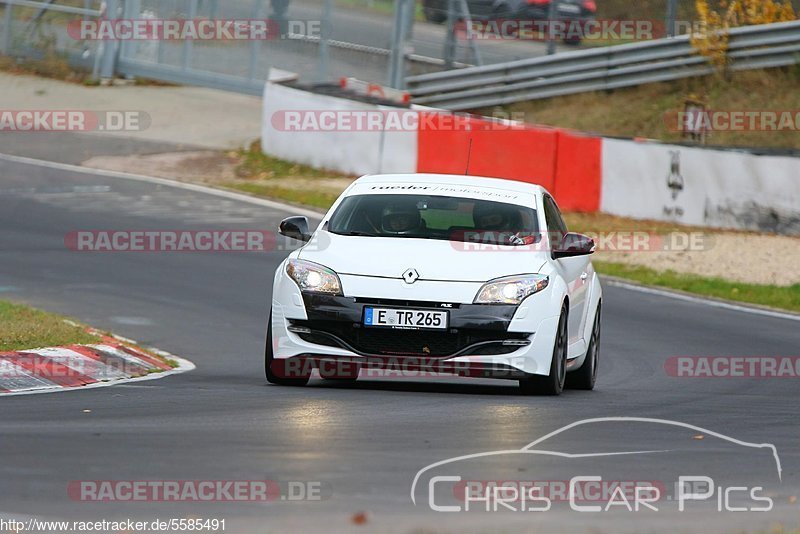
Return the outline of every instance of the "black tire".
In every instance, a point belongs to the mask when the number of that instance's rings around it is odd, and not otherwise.
[[[441,0],[424,0],[423,5],[423,13],[426,20],[436,24],[443,24],[447,19],[447,10],[446,3]]]
[[[598,306],[592,332],[584,362],[580,368],[567,374],[566,381],[566,387],[569,389],[584,390],[593,390],[595,386],[599,363],[601,324],[601,303]]]
[[[549,375],[545,376],[539,375],[531,375],[519,381],[519,386],[522,393],[528,395],[544,395],[557,396],[561,394],[564,388],[566,377],[566,368],[568,341],[568,335],[567,320],[568,314],[566,306],[564,306],[560,316],[556,338],[554,343],[553,354]]]
[[[265,373],[267,381],[272,384],[287,386],[296,386],[294,387],[304,386],[309,382],[310,376],[310,372],[305,372],[304,376],[298,377],[288,378],[282,375],[280,367],[284,364],[274,359],[273,355],[273,351],[271,319],[271,312],[268,321],[265,351]]]

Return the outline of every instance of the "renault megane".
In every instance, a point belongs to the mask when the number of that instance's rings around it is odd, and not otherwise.
[[[518,380],[523,393],[559,395],[565,387],[593,390],[597,376],[601,320],[601,286],[589,258],[595,243],[584,235],[569,233],[553,196],[540,186],[507,180],[461,176],[411,174],[368,176],[355,181],[332,206],[314,232],[305,217],[292,217],[281,222],[280,233],[306,243],[279,266],[275,275],[265,355],[267,380],[276,385],[305,386],[315,368],[324,379],[355,380],[364,369],[390,368],[467,376]]]

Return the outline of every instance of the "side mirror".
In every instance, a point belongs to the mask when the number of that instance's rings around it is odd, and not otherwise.
[[[301,241],[308,242],[312,237],[310,232],[307,218],[302,216],[288,217],[280,223],[279,231],[281,235]]]
[[[595,241],[589,237],[582,234],[574,233],[567,233],[556,246],[552,253],[553,259],[591,255],[595,250]]]

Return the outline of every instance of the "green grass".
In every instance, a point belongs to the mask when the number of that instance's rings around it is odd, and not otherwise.
[[[0,300],[0,351],[10,351],[60,346],[72,344],[86,344],[95,343],[99,340],[85,331],[84,327],[72,325],[66,322],[63,317],[26,306]]]
[[[256,196],[263,197],[285,201],[294,204],[298,204],[320,209],[327,210],[339,196],[338,194],[321,191],[300,189],[296,189],[261,183],[224,182],[219,184],[223,187],[236,190]]]
[[[270,198],[327,210],[339,196],[340,191],[330,185],[330,180],[354,178],[338,172],[321,169],[280,159],[263,153],[260,146],[260,142],[256,141],[249,148],[240,150],[235,153],[239,161],[235,172],[238,180],[222,182],[220,186],[257,196]]]
[[[708,278],[695,275],[681,274],[670,271],[659,272],[645,267],[624,265],[623,264],[595,261],[594,265],[599,273],[631,280],[647,285],[677,290],[703,296],[708,296],[732,301],[778,308],[796,312],[800,312],[800,283],[787,287],[732,282],[716,278]]]
[[[247,149],[238,150],[237,154],[240,158],[240,162],[237,168],[237,175],[242,178],[258,178],[262,179],[277,178],[340,178],[345,176],[335,171],[330,171],[287,161],[264,154],[261,149],[260,141],[256,141]]]
[[[607,136],[638,137],[661,140],[669,142],[682,141],[683,137],[672,122],[677,112],[682,111],[688,98],[705,102],[708,109],[728,111],[737,110],[800,110],[800,65],[793,67],[737,72],[727,77],[716,75],[686,79],[607,91],[585,93],[517,103],[497,108],[485,108],[477,111],[483,114],[490,114],[499,111],[509,114],[522,114],[527,122],[579,130]],[[800,146],[800,131],[748,131],[735,130],[711,132],[706,144],[754,147],[793,148]]]

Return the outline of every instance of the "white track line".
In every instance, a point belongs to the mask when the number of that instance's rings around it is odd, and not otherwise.
[[[706,299],[672,291],[623,282],[615,279],[613,280],[606,279],[605,284],[647,294],[659,296],[719,308],[775,318],[800,321],[800,315],[765,309],[730,303],[712,299]],[[601,280],[606,277],[600,274]]]
[[[99,176],[133,180],[162,185],[198,192],[271,208],[291,214],[303,215],[313,219],[321,220],[322,216],[320,212],[301,208],[271,200],[262,199],[239,193],[162,178],[115,171],[110,171],[4,154],[0,154],[0,160],[31,165],[35,165],[47,168]],[[751,307],[714,300],[709,300],[661,289],[657,289],[615,280],[607,280],[606,284],[644,293],[714,307],[775,318],[800,321],[800,315]]]

